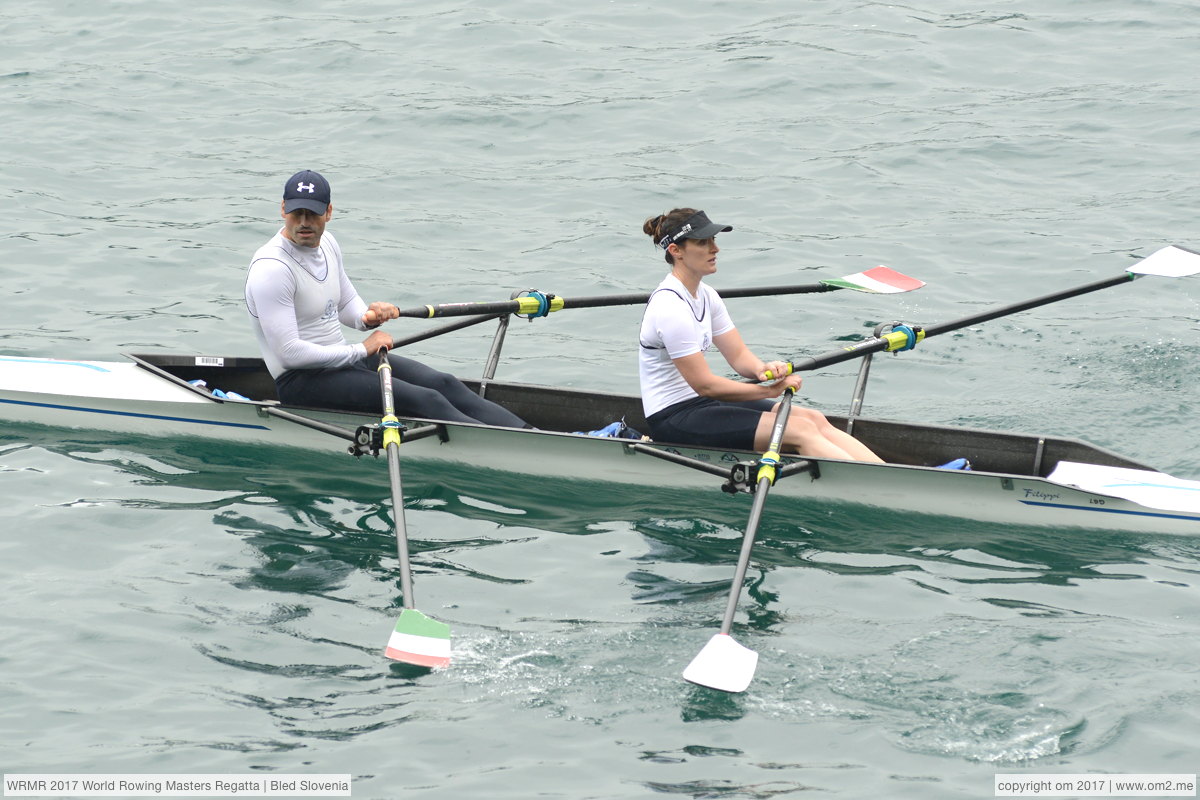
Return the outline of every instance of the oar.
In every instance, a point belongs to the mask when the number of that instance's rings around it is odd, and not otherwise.
[[[1125,284],[1146,275],[1166,277],[1184,277],[1200,272],[1200,253],[1178,246],[1172,245],[1160,249],[1138,262],[1118,276],[971,315],[948,322],[920,327],[903,325],[897,326],[889,333],[859,341],[845,348],[812,357],[788,362],[790,373],[824,367],[879,351],[898,351],[910,349],[923,339],[960,329],[965,327],[1114,286]]]
[[[494,320],[502,315],[496,314],[489,314],[474,317],[429,329],[425,331],[405,337],[393,337],[393,344],[392,349],[396,349],[413,344],[444,334],[467,328],[478,324]]]
[[[769,489],[774,482],[794,389],[789,388],[779,404],[768,450],[760,457],[756,490],[720,631],[714,635],[683,672],[683,677],[690,682],[728,692],[742,692],[747,688],[755,672],[758,659],[757,652],[738,643],[730,633],[756,535]]]
[[[539,292],[531,291],[526,295],[506,301],[490,302],[470,302],[420,306],[399,311],[400,317],[427,318],[481,314],[514,314],[540,316],[563,309],[643,304],[649,300],[650,293],[625,294],[576,298],[571,299]],[[827,279],[810,284],[720,290],[719,294],[724,298],[736,298],[824,292],[845,289],[874,293],[901,293],[915,290],[925,285],[923,281],[910,277],[884,266],[878,266],[872,269],[835,279]]]
[[[379,372],[383,402],[383,415],[381,423],[389,473],[394,522],[401,573],[401,584],[404,606],[386,647],[385,654],[388,658],[406,663],[435,668],[448,666],[450,662],[450,630],[448,625],[430,618],[416,610],[413,595],[412,573],[404,514],[404,504],[399,461],[400,425],[394,411],[391,368],[387,358],[388,348],[380,348]]]
[[[775,469],[791,398],[788,391],[777,414],[770,447],[760,460],[759,481],[720,632],[711,639],[684,671],[683,676],[691,682],[729,692],[745,691],[753,677],[758,661],[757,653],[735,641],[730,633],[738,599],[744,580],[767,492],[775,477]],[[837,363],[878,351],[911,349],[921,339],[1091,292],[1129,282],[1143,275],[1181,277],[1200,273],[1200,254],[1175,245],[1156,251],[1119,276],[973,315],[922,329],[900,326],[887,334],[862,341],[847,348],[789,364],[789,371],[807,370]]]

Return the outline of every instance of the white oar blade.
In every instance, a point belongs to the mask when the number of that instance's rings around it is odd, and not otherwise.
[[[683,672],[683,677],[692,683],[728,692],[742,692],[748,687],[755,673],[758,660],[757,652],[741,645],[729,635],[719,633],[714,635]]]
[[[1111,467],[1074,462],[1060,461],[1047,480],[1060,484],[1074,487],[1099,494],[1123,498],[1147,507],[1167,511],[1200,512],[1200,481],[1181,479],[1158,471]]]
[[[401,614],[387,644],[385,655],[390,659],[410,664],[433,668],[443,668],[449,666],[451,653],[450,630],[448,625],[432,619],[414,609],[405,609]]]
[[[825,285],[871,293],[901,293],[915,290],[923,287],[926,283],[881,265],[874,268],[837,279],[824,279],[819,282]]]
[[[1160,249],[1138,262],[1128,269],[1130,273],[1170,277],[1184,277],[1200,272],[1200,254],[1181,247],[1172,245]]]

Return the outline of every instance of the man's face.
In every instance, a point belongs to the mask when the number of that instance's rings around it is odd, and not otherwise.
[[[328,206],[325,214],[319,215],[305,209],[300,209],[290,213],[283,212],[281,203],[281,215],[283,219],[283,233],[286,238],[298,245],[314,248],[318,246],[326,226],[332,214],[332,204]]]

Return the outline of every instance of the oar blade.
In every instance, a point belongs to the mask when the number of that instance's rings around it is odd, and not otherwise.
[[[837,279],[826,279],[819,281],[824,285],[864,292],[887,294],[909,292],[923,287],[926,283],[881,265],[874,268]]]
[[[1160,249],[1136,263],[1127,270],[1132,273],[1168,277],[1186,277],[1200,272],[1200,254],[1182,247],[1172,245]]]
[[[385,652],[387,658],[410,664],[432,668],[443,668],[449,666],[451,658],[450,628],[446,624],[430,618],[415,609],[405,609],[401,614],[389,639]]]
[[[758,653],[738,643],[729,634],[719,633],[714,635],[683,672],[683,677],[690,682],[711,688],[733,693],[743,692],[749,685],[755,673],[758,660]]]

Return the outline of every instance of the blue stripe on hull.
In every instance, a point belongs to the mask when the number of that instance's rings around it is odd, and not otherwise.
[[[1184,520],[1200,522],[1200,518],[1194,515],[1149,511],[1143,511],[1087,506],[1080,506],[1021,500],[1022,504],[1034,506],[1067,510],[1096,512],[1143,517],[1150,517],[1177,520]]]
[[[0,357],[0,361],[23,363],[34,363],[43,365],[64,366],[71,366],[80,367],[106,373],[111,372],[106,368],[96,364],[91,364],[82,362],[64,361],[53,359],[40,359],[21,357]]]
[[[128,412],[54,404],[0,399],[0,403],[60,410],[112,415],[116,416],[147,419],[221,427],[238,428],[252,430],[270,430],[267,426],[252,424],[206,420],[200,419]]]

